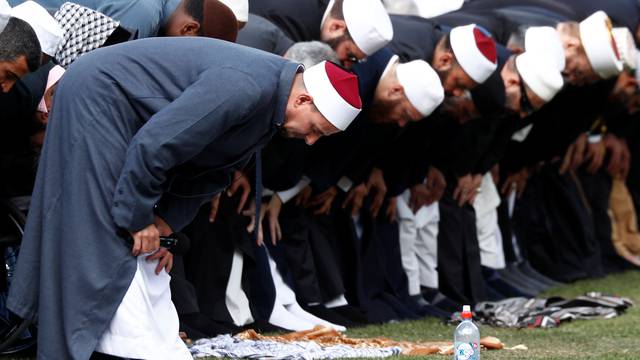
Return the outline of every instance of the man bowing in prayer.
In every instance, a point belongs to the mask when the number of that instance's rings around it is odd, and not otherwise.
[[[178,231],[192,220],[200,206],[229,185],[233,172],[242,169],[253,155],[278,132],[313,143],[321,136],[335,133],[358,114],[361,106],[356,76],[331,63],[324,62],[307,70],[280,57],[218,40],[198,38],[139,40],[96,50],[78,59],[59,83],[40,163],[14,285],[11,289],[9,306],[18,316],[39,321],[38,359],[89,359],[94,351],[115,356],[140,359],[191,359],[190,353],[178,337],[178,318],[170,298],[169,277],[163,268],[170,267],[171,255],[159,247],[159,236]]]

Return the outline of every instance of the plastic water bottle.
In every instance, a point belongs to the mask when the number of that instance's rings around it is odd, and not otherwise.
[[[463,310],[461,315],[463,320],[457,327],[454,333],[454,360],[480,360],[480,336],[478,327],[472,322],[472,315],[470,305],[464,305]]]

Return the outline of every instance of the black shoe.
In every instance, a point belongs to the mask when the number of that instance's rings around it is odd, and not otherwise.
[[[449,298],[441,293],[437,289],[426,287],[421,287],[421,293],[423,298],[430,304],[448,313],[452,313],[463,310],[462,309],[463,304],[457,302]]]
[[[260,334],[271,333],[289,333],[290,331],[286,329],[273,325],[264,320],[256,320],[252,323],[244,326],[239,330],[244,331],[252,329],[253,330]]]
[[[191,339],[205,338],[209,338],[224,334],[234,334],[240,331],[240,328],[231,323],[221,322],[216,321],[201,313],[194,313],[190,314],[185,314],[179,315],[181,330],[183,329]]]
[[[493,269],[483,266],[482,269],[482,274],[485,280],[486,284],[494,290],[501,294],[505,296],[505,298],[518,297],[533,298],[536,294],[524,292],[514,287],[503,280],[495,269]]]
[[[356,327],[360,324],[355,323],[336,312],[331,309],[327,308],[323,305],[315,305],[311,306],[303,306],[303,309],[313,315],[321,319],[331,323],[343,326],[348,328],[352,327]]]
[[[423,316],[427,316],[442,319],[446,319],[450,318],[451,313],[436,307],[434,305],[430,304],[420,295],[411,296],[411,299],[417,309],[419,314]]]
[[[357,327],[365,326],[369,324],[366,316],[363,311],[356,307],[351,305],[338,306],[340,307],[329,308],[329,309],[347,319],[353,323]]]
[[[538,293],[549,289],[549,285],[541,283],[535,279],[524,274],[519,270],[517,266],[513,266],[509,265],[506,269],[498,270],[498,272],[501,278],[517,288],[530,293]]]
[[[528,261],[523,261],[517,265],[520,271],[524,274],[539,281],[552,287],[563,285],[563,283],[555,281],[540,273],[531,266]]]

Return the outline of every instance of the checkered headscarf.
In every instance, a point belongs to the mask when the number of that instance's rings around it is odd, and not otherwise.
[[[54,17],[58,22],[64,33],[64,37],[56,52],[55,58],[62,67],[66,68],[81,55],[100,47],[106,42],[109,37],[119,26],[119,22],[101,13],[74,3],[66,2],[61,7],[56,13]]]

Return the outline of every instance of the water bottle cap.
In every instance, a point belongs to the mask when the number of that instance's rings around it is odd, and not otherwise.
[[[471,307],[468,305],[464,305],[463,308],[463,310],[461,314],[461,317],[466,320],[466,319],[470,319],[472,318]]]

